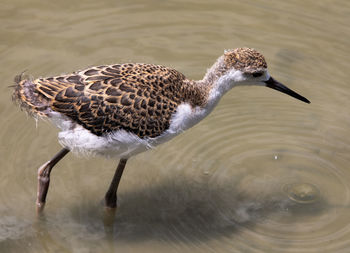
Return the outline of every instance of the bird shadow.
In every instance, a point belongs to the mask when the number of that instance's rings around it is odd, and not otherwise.
[[[203,241],[240,232],[243,228],[253,229],[257,224],[261,223],[275,215],[298,216],[316,215],[324,211],[326,204],[321,200],[307,205],[294,202],[281,192],[276,192],[252,185],[245,190],[240,189],[240,181],[244,179],[244,175],[234,180],[229,179],[220,183],[210,179],[210,177],[195,181],[183,175],[175,177],[163,178],[157,183],[134,190],[121,192],[119,197],[118,206],[115,218],[108,224],[102,222],[105,214],[102,209],[88,203],[72,207],[71,212],[71,218],[78,222],[85,224],[89,231],[104,231],[107,236],[115,240],[132,241],[142,241],[150,239],[157,239],[163,241],[189,241],[198,240]]]
[[[325,211],[326,204],[322,200],[306,205],[299,204],[289,199],[285,194],[257,187],[253,185],[242,191],[240,181],[244,180],[244,176],[219,182],[208,177],[201,180],[195,180],[184,175],[175,177],[163,178],[156,183],[133,190],[121,191],[119,195],[117,212],[113,221],[107,224],[104,220],[105,213],[103,207],[95,205],[90,201],[74,204],[63,212],[56,212],[55,216],[60,222],[51,221],[50,223],[60,224],[62,230],[69,230],[69,225],[78,224],[80,233],[85,239],[105,238],[112,241],[138,242],[150,240],[168,241],[173,243],[182,242],[205,241],[222,237],[228,237],[239,233],[245,229],[253,230],[255,226],[275,216],[302,216],[315,215]],[[46,219],[40,221],[45,223]]]

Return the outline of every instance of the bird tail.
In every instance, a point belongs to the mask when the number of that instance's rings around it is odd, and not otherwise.
[[[39,93],[36,88],[36,84],[31,80],[23,79],[23,73],[17,75],[14,79],[15,85],[9,86],[14,88],[12,97],[13,101],[20,106],[20,108],[26,111],[30,115],[34,117],[47,117],[47,113],[49,108],[49,102],[44,96]]]

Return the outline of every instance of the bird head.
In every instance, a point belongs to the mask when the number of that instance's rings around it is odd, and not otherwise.
[[[248,48],[238,48],[231,50],[226,50],[223,55],[220,59],[219,69],[218,70],[220,78],[221,78],[230,84],[231,87],[239,85],[250,85],[265,86],[276,90],[289,95],[306,103],[310,103],[310,101],[287,87],[273,78],[272,78],[267,69],[267,64],[263,55],[254,49]]]

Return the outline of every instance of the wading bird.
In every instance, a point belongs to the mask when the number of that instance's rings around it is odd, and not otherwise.
[[[115,208],[117,204],[117,190],[126,162],[130,157],[167,141],[171,139],[204,119],[214,108],[225,93],[235,86],[248,85],[265,86],[287,94],[304,102],[311,103],[307,99],[291,90],[271,77],[267,70],[267,65],[263,55],[253,49],[247,48],[239,48],[232,50],[226,50],[209,69],[202,80],[196,81],[188,79],[181,73],[171,68],[149,64],[124,64],[106,65],[93,67],[70,74],[47,78],[40,78],[33,80],[22,79],[22,74],[15,78],[16,83],[13,95],[14,100],[33,117],[48,119],[61,130],[58,135],[59,142],[64,148],[38,169],[37,207],[39,211],[43,209],[50,181],[50,173],[53,167],[69,152],[98,155],[120,160],[109,188],[105,196],[105,206],[109,208]]]

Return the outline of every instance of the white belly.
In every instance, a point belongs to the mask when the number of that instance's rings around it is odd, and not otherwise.
[[[69,149],[74,153],[90,156],[91,155],[101,155],[110,158],[128,158],[132,156],[145,151],[165,142],[171,139],[197,123],[207,115],[210,111],[200,108],[193,108],[188,104],[181,104],[172,118],[169,129],[159,136],[154,138],[140,138],[135,134],[121,130],[116,131],[103,136],[97,136],[81,126],[72,122],[69,118],[59,113],[54,112],[50,114],[50,118],[53,123],[62,130],[59,132],[58,137],[60,144]]]

